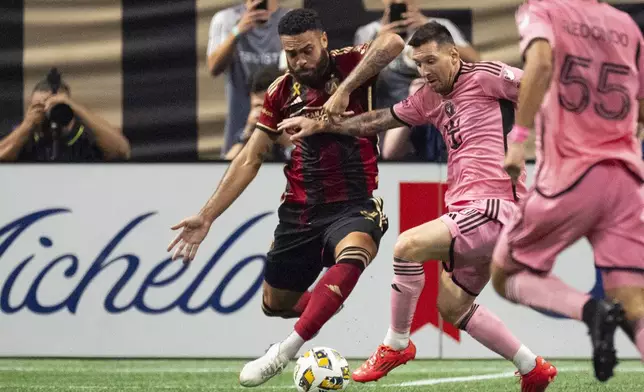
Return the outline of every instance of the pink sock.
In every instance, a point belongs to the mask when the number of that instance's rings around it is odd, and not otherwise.
[[[475,339],[486,347],[500,355],[506,359],[512,361],[515,355],[522,346],[520,342],[510,331],[497,316],[481,305],[474,304],[470,310],[459,323],[463,329]]]
[[[642,361],[644,362],[644,318],[638,321],[635,325],[634,335],[635,335],[636,346],[642,357]]]
[[[542,276],[526,271],[522,271],[508,278],[506,284],[506,296],[509,300],[534,308],[552,311],[569,317],[576,320],[582,320],[583,307],[590,298],[588,294],[583,293],[567,285],[557,277],[551,274],[546,276]]]
[[[391,299],[391,329],[398,333],[408,333],[410,330],[417,303],[425,284],[425,276],[422,263],[407,262],[395,257],[393,266],[394,268],[394,277],[392,282]]]

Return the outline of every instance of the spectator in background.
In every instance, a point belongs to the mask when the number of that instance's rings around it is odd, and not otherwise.
[[[105,120],[71,98],[70,86],[62,82],[57,94],[53,94],[54,89],[48,80],[43,80],[36,85],[31,95],[29,105],[24,119],[21,124],[12,131],[0,139],[0,161],[29,161],[44,162],[48,161],[69,162],[85,162],[107,160],[129,159],[130,154],[130,145],[120,129],[110,124]],[[73,112],[73,117],[70,123],[58,132],[53,132],[46,114],[54,106],[62,103],[68,105]]]
[[[245,123],[250,110],[249,96],[251,83],[256,73],[267,67],[277,66],[282,49],[277,29],[278,22],[288,10],[279,8],[278,0],[245,0],[243,4],[222,10],[214,15],[210,27],[208,50],[208,66],[212,75],[217,76],[225,72],[226,80],[225,91],[228,111],[225,128],[225,137],[222,156],[238,141],[245,127]],[[261,3],[266,4],[266,9],[261,9]]]
[[[435,21],[445,26],[452,35],[463,60],[470,62],[478,61],[480,57],[476,50],[471,46],[462,33],[450,20],[439,18],[429,18],[423,15],[417,5],[416,0],[383,0],[384,8],[384,13],[381,19],[359,28],[356,32],[354,39],[356,45],[371,41],[379,34],[392,31],[400,33],[406,33],[409,39],[419,27],[431,21]],[[408,97],[412,81],[420,76],[416,66],[411,57],[411,49],[408,45],[399,56],[386,68],[380,74],[376,88],[376,108],[387,108]],[[410,139],[412,132],[408,127],[400,127],[387,131],[383,139],[382,154],[383,159],[404,159],[410,151]],[[404,20],[391,23],[389,17],[391,3],[406,3],[408,12],[403,15]],[[416,132],[425,132],[430,140],[437,135],[421,127]]]
[[[250,96],[250,111],[246,121],[246,125],[238,140],[227,153],[225,157],[226,160],[233,160],[242,149],[250,138],[256,127],[264,102],[265,95],[271,84],[283,73],[276,67],[271,67],[258,72],[253,79]],[[287,133],[283,133],[274,146],[271,156],[265,158],[268,160],[284,161],[290,159],[290,152],[292,145]]]

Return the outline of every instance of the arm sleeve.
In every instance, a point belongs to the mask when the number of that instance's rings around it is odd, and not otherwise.
[[[516,14],[516,21],[520,38],[520,51],[523,58],[526,51],[533,41],[541,39],[548,41],[551,47],[555,48],[555,42],[551,19],[543,4],[536,2],[529,2],[520,7]]]
[[[280,97],[282,81],[285,77],[281,77],[276,80],[269,88],[265,96],[264,102],[259,119],[256,125],[256,128],[272,136],[279,136],[282,132],[277,129],[279,124],[283,119],[279,97]]]
[[[486,72],[480,72],[477,77],[481,86],[487,95],[499,99],[506,99],[516,104],[518,100],[519,90],[521,79],[523,75],[523,70],[498,62],[495,63],[487,68],[492,70],[494,66],[500,67],[500,70],[494,69],[494,71]]]
[[[395,119],[409,127],[414,126],[427,124],[430,120],[423,114],[425,89],[428,87],[423,87],[407,98],[391,107],[391,113]]]
[[[207,55],[210,56],[216,49],[231,33],[237,21],[233,13],[223,10],[214,15],[211,22],[209,32],[209,38],[207,51]]]

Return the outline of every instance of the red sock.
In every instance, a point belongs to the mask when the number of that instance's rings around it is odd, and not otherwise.
[[[297,313],[302,314],[306,308],[311,298],[312,293],[309,291],[305,291],[300,298],[293,308],[293,310]]]
[[[357,283],[362,270],[355,265],[346,263],[340,263],[331,267],[320,280],[311,293],[309,302],[300,318],[295,325],[295,330],[302,339],[306,341],[310,340],[333,315],[340,307],[349,295]]]

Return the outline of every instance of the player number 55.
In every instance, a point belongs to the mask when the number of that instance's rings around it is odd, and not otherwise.
[[[628,89],[622,85],[609,81],[610,75],[627,75],[631,72],[628,66],[606,62],[601,65],[599,78],[596,90],[600,95],[607,95],[613,93],[620,98],[621,104],[618,110],[612,110],[606,106],[602,99],[593,105],[595,111],[600,117],[610,120],[622,120],[628,115],[631,105]],[[559,95],[559,102],[562,107],[569,111],[580,114],[588,108],[591,100],[591,92],[590,81],[580,75],[574,74],[575,67],[590,68],[593,59],[570,55],[566,55],[563,66],[562,65],[559,81],[562,85],[566,86],[577,85],[581,92],[581,98],[576,102],[571,101],[561,93]]]

